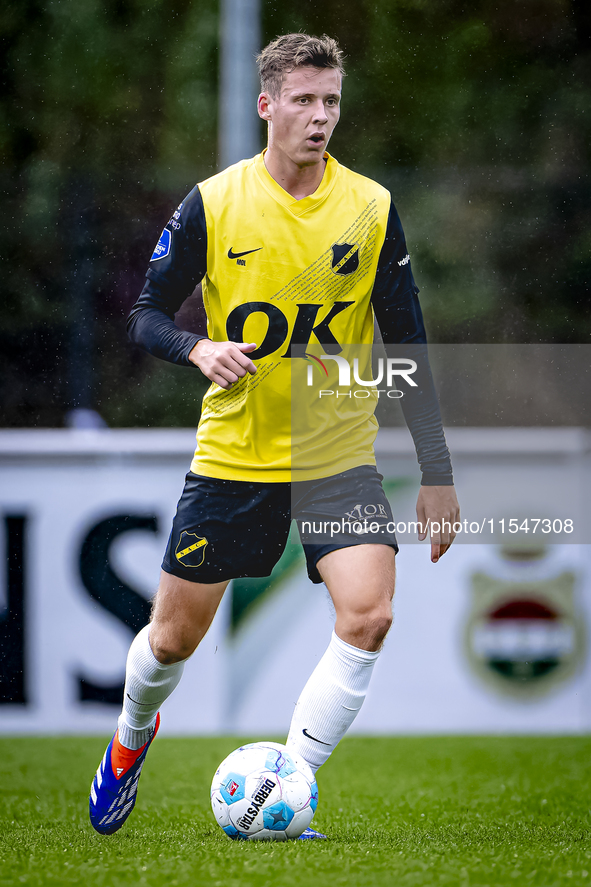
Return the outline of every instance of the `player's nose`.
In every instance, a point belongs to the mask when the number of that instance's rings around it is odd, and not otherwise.
[[[325,124],[328,120],[324,103],[319,99],[315,104],[313,108],[313,122],[321,125]]]

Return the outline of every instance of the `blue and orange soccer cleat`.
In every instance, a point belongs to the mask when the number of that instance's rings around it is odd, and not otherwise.
[[[310,827],[307,827],[297,840],[327,839],[327,836],[315,830]]]
[[[140,749],[133,751],[120,744],[117,730],[107,749],[95,776],[90,790],[89,809],[91,824],[98,833],[105,835],[112,834],[122,827],[133,809],[136,800],[138,783],[148,750],[160,727],[160,715],[158,712],[152,736]]]

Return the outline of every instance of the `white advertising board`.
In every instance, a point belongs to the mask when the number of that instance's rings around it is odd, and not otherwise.
[[[146,622],[171,521],[194,444],[192,431],[2,431],[0,438],[0,543],[7,554],[0,582],[0,733],[110,733],[117,716],[127,650],[134,632]],[[368,698],[352,730],[359,732],[585,732],[591,728],[591,667],[587,639],[591,610],[591,558],[588,544],[549,544],[542,536],[522,547],[506,545],[509,536],[484,545],[476,536],[467,544],[457,543],[437,566],[430,563],[427,545],[403,544],[399,555],[394,625],[376,669]],[[230,632],[230,595],[226,599],[205,641],[188,664],[181,684],[163,708],[163,733],[237,733],[257,736],[285,734],[298,693],[328,643],[333,622],[325,588],[309,583],[302,560],[292,571],[277,576],[234,633]],[[541,515],[557,485],[571,484],[573,500],[589,478],[587,437],[576,429],[552,429],[533,440],[531,431],[515,429],[455,429],[448,436],[454,457],[456,483],[465,513],[477,519],[500,519],[501,505],[488,515],[480,494],[514,478],[530,477],[531,502],[519,491],[520,514]],[[382,432],[377,444],[379,466],[389,484],[396,519],[412,520],[419,473],[406,429]]]

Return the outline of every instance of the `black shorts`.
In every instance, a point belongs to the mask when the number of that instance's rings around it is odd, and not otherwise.
[[[311,481],[263,483],[216,479],[189,473],[177,509],[162,566],[165,572],[193,582],[212,583],[238,578],[269,576],[284,550],[288,539],[292,519],[296,520],[306,557],[308,574],[313,583],[323,582],[316,567],[318,560],[331,551],[359,544],[376,543],[388,545],[398,552],[390,506],[381,484],[382,477],[374,466],[364,465],[329,477]]]

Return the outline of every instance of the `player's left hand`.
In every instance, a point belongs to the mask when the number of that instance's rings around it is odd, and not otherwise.
[[[419,540],[423,541],[427,536],[429,530],[431,535],[431,561],[436,564],[439,559],[450,547],[456,534],[453,530],[453,524],[460,521],[460,510],[454,486],[445,486],[421,486],[417,502],[416,510],[419,523],[422,528],[418,535]],[[432,527],[435,523],[435,533]]]

